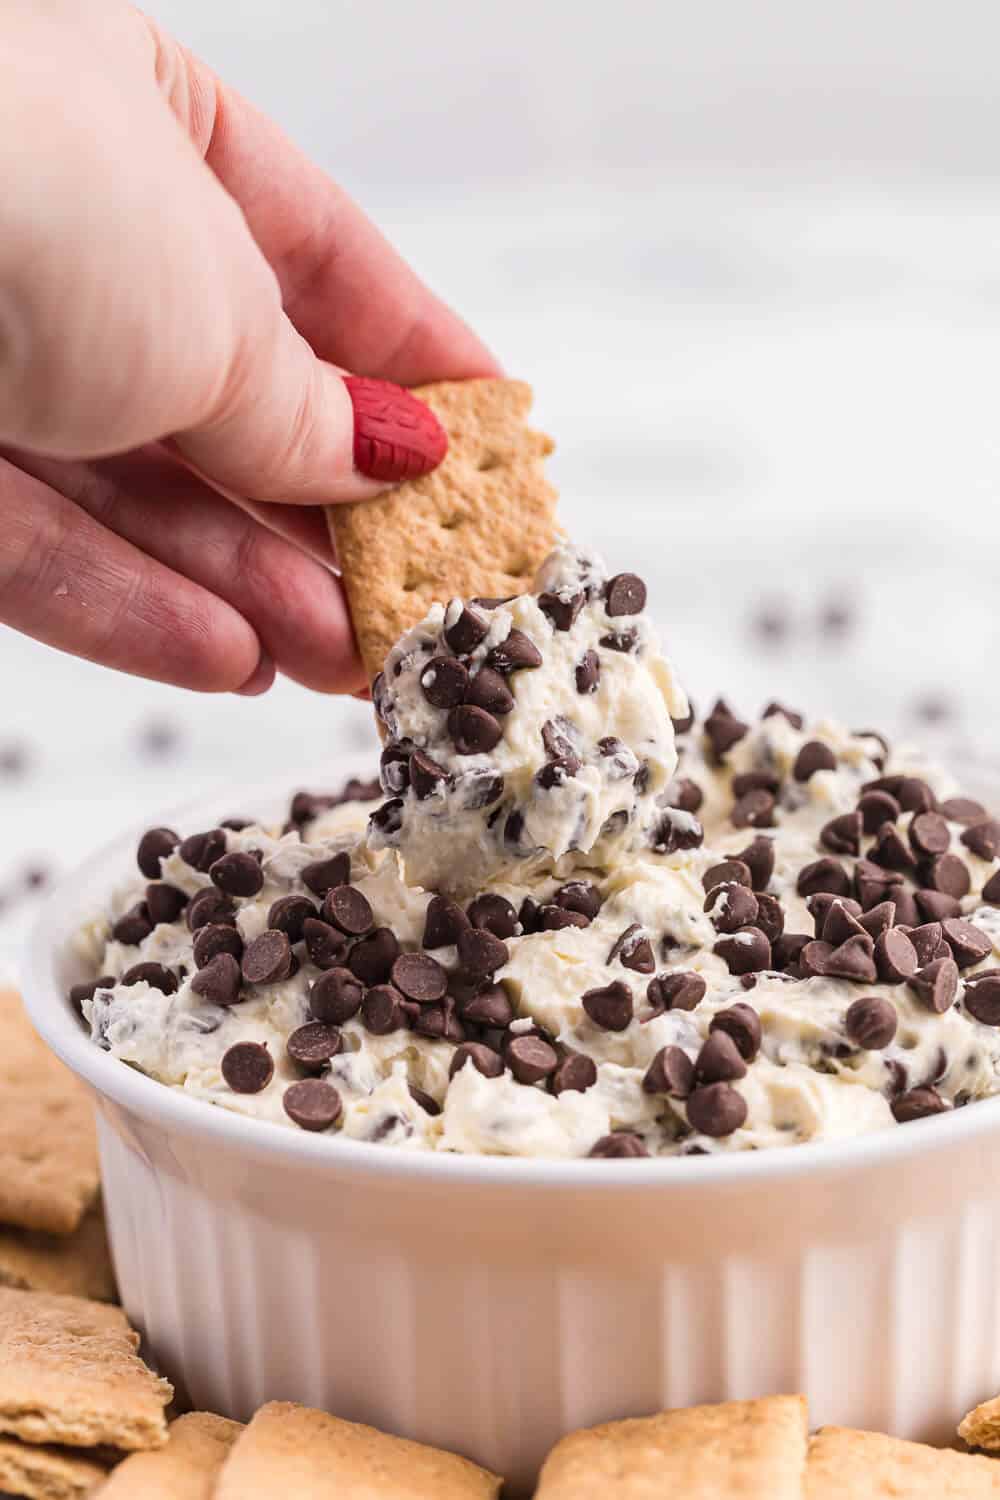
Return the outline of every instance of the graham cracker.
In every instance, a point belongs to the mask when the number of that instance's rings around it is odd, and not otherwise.
[[[880,1434],[826,1426],[811,1439],[806,1470],[805,1500],[893,1500],[971,1500],[1000,1496],[1000,1464],[987,1458],[943,1450]]]
[[[107,1477],[109,1471],[92,1457],[74,1450],[28,1444],[9,1437],[0,1437],[0,1491],[34,1500],[79,1500],[96,1492]]]
[[[678,1409],[643,1418],[618,1421],[569,1434],[553,1448],[543,1467],[535,1500],[663,1500],[667,1495],[699,1500],[800,1500],[807,1445],[807,1416],[804,1396],[776,1396],[762,1399]]]
[[[274,1402],[261,1408],[238,1438],[217,1482],[213,1500],[272,1500],[276,1494],[307,1497],[311,1500],[495,1500],[502,1480],[464,1458],[294,1404]]]
[[[41,1232],[0,1227],[0,1286],[78,1296],[92,1300],[112,1302],[116,1300],[116,1288],[103,1215],[97,1205],[85,1216],[78,1229],[70,1235],[52,1235]]]
[[[977,1406],[963,1418],[957,1429],[958,1435],[971,1447],[993,1450],[1000,1450],[1000,1397],[996,1397]]]
[[[171,1385],[150,1372],[137,1354],[139,1339],[120,1308],[75,1297],[0,1288],[0,1431],[33,1443],[52,1443],[86,1447],[108,1445],[125,1451],[163,1446],[168,1432],[163,1409],[173,1396]]]
[[[57,1234],[72,1234],[96,1198],[100,1184],[93,1110],[86,1090],[54,1056],[33,1030],[18,995],[6,990],[0,993],[0,1223]]]
[[[112,1473],[100,1496],[100,1500],[211,1500],[217,1479],[232,1446],[242,1429],[241,1424],[210,1413],[194,1412],[180,1417],[169,1425],[167,1444],[159,1450],[129,1455]]]
[[[554,541],[556,492],[545,476],[542,460],[553,448],[552,439],[524,425],[532,400],[531,388],[524,382],[496,378],[429,384],[413,392],[433,410],[448,432],[449,451],[438,469],[371,500],[326,509],[361,654],[370,678],[376,677],[392,644],[425,615],[431,603],[457,597],[505,597],[525,592]]]

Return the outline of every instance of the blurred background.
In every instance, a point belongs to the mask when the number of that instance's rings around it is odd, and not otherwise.
[[[840,0],[836,5],[787,0],[620,0],[614,5],[554,0],[148,0],[160,20],[260,105],[361,200],[406,255],[537,391],[537,418],[559,441],[554,468],[569,529],[645,575],[670,650],[698,702],[721,690],[745,712],[771,698],[933,744],[977,791],[1000,785],[1000,697],[994,665],[1000,640],[1000,438],[996,414],[1000,345],[1000,12],[994,0]],[[0,725],[0,805],[8,834],[0,855],[0,954],[9,956],[43,886],[104,837],[170,803],[219,788],[220,816],[237,812],[240,783],[321,775],[326,760],[372,743],[368,709],[281,683],[263,700],[205,699],[107,673],[0,633],[5,709]]]

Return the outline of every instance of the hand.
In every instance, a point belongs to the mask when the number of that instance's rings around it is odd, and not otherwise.
[[[125,671],[205,691],[264,692],[277,669],[320,691],[350,691],[365,683],[319,504],[367,498],[404,474],[378,465],[355,434],[354,411],[344,369],[402,384],[496,373],[495,361],[467,327],[422,285],[351,201],[261,116],[124,0],[6,0],[0,20],[0,506],[0,620],[47,643]],[[425,448],[410,455],[419,472],[436,460]]]

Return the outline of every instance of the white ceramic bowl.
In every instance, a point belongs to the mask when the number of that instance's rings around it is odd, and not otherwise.
[[[192,1403],[242,1419],[271,1397],[297,1400],[468,1454],[509,1477],[514,1495],[527,1490],[549,1445],[573,1427],[675,1405],[783,1391],[806,1391],[813,1423],[844,1423],[947,1442],[962,1411],[1000,1388],[1000,1099],[843,1143],[710,1158],[546,1161],[408,1153],[253,1121],[167,1089],[93,1047],[64,996],[82,972],[71,948],[74,932],[134,867],[135,829],[64,881],[47,903],[25,959],[25,996],[37,1030],[95,1094],[108,1223],[124,1305],[156,1362]],[[148,819],[192,829],[220,816],[215,804]],[[265,817],[287,802],[272,791],[239,804]]]

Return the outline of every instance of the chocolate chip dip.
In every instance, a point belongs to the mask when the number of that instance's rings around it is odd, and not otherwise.
[[[645,614],[646,590],[636,574],[608,575],[597,558],[562,545],[541,571],[534,594],[511,600],[457,600],[438,606],[392,650],[374,694],[384,738],[379,783],[352,783],[337,797],[298,795],[280,827],[236,819],[187,834],[151,828],[137,847],[137,878],[79,938],[95,977],[72,993],[96,1044],[167,1085],[232,1110],[297,1128],[419,1150],[540,1156],[699,1155],[841,1138],[951,1110],[1000,1092],[1000,824],[914,754],[890,747],[878,733],[813,722],[774,702],[753,722],[719,701],[701,721],[690,711]]]

